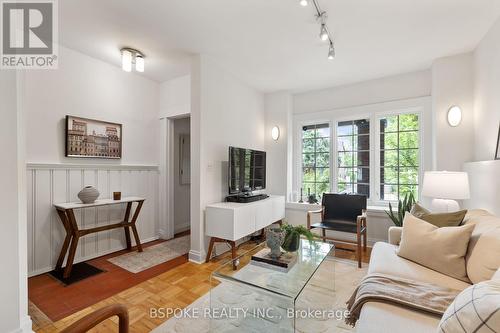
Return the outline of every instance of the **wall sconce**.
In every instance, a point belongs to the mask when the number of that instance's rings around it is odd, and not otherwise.
[[[280,134],[280,130],[278,126],[274,126],[271,131],[271,135],[273,140],[276,141],[279,139]]]
[[[145,63],[144,60],[145,57],[143,53],[137,50],[130,48],[123,48],[121,49],[122,61],[122,69],[127,72],[131,72],[132,68],[132,65],[135,64],[135,70],[138,72],[144,72]]]
[[[462,112],[459,106],[453,106],[448,110],[447,119],[450,126],[454,127],[458,126],[461,122],[462,118]]]

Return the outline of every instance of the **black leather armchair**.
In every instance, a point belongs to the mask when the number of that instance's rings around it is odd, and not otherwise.
[[[367,243],[367,233],[366,216],[367,198],[363,195],[335,194],[330,193],[324,193],[322,200],[322,209],[314,211],[309,211],[307,215],[307,229],[319,228],[322,232],[322,237],[324,241],[328,240],[337,241],[344,243],[352,243],[357,245],[356,251],[358,263],[358,267],[361,268],[361,250],[366,251]],[[326,230],[338,231],[356,234],[356,242],[336,239],[326,236]],[[311,224],[311,219],[314,214],[321,214],[321,221],[317,223]]]

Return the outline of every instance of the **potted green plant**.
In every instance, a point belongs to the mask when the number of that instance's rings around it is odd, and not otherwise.
[[[402,227],[404,218],[406,212],[410,212],[412,208],[416,201],[412,192],[408,192],[405,196],[403,200],[404,201],[398,200],[398,210],[396,214],[393,210],[390,202],[389,205],[389,211],[386,211],[386,213],[396,226]]]
[[[295,252],[299,249],[300,243],[300,237],[301,235],[307,238],[311,243],[314,239],[314,234],[304,226],[300,225],[296,226],[293,226],[289,224],[283,224],[281,229],[285,234],[283,242],[281,246],[285,251],[290,252]]]

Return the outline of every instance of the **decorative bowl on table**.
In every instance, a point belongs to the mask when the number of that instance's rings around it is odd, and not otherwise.
[[[78,198],[83,202],[81,203],[87,204],[94,203],[97,198],[98,198],[100,194],[98,190],[95,187],[91,186],[86,186],[77,194]]]

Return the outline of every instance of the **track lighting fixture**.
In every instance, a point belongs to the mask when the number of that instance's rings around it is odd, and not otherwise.
[[[327,41],[329,38],[328,32],[326,28],[326,26],[325,24],[321,24],[320,37],[321,40],[323,41]]]
[[[333,59],[335,58],[335,51],[334,46],[332,42],[330,42],[330,45],[328,55],[328,59],[332,60]]]
[[[327,13],[321,10],[318,0],[311,0],[314,6],[316,12],[316,16],[315,14],[317,20],[320,24],[320,32],[319,36],[321,40],[325,42],[328,41],[329,43],[328,59],[335,59],[335,50],[332,37],[330,33],[326,23],[327,17]],[[309,1],[307,0],[300,0],[300,5],[307,6]]]
[[[144,72],[145,64],[144,58],[145,58],[144,54],[136,49],[128,48],[121,48],[122,62],[122,69],[127,72],[131,72],[132,69],[132,65],[135,65],[135,70],[138,72]]]

